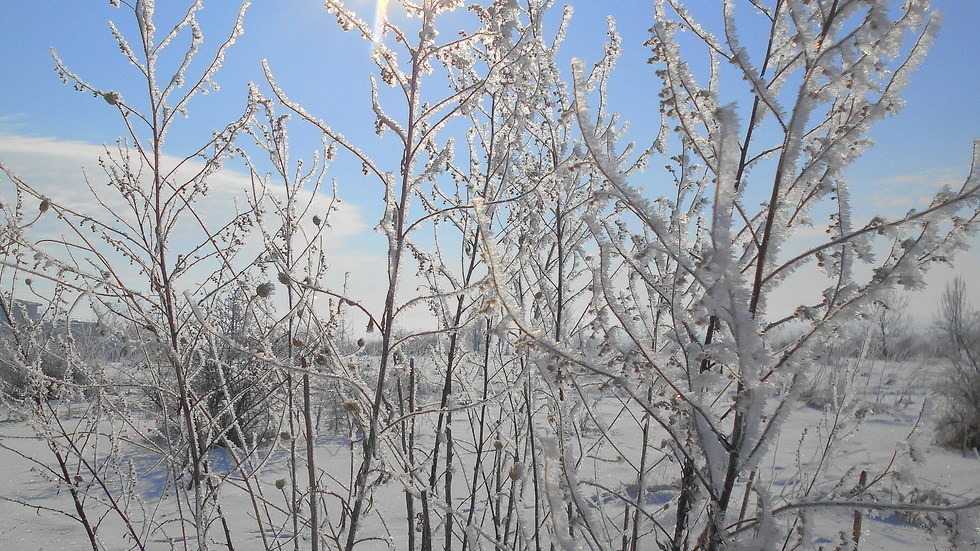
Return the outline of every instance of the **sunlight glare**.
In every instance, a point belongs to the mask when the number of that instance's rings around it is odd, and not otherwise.
[[[377,0],[375,14],[375,18],[373,34],[373,40],[376,44],[381,41],[387,15],[386,15],[388,3],[388,0]]]

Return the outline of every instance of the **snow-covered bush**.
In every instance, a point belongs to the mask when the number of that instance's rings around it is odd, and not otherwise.
[[[957,277],[944,290],[934,324],[938,338],[935,344],[935,354],[947,363],[937,389],[943,402],[944,412],[937,424],[937,442],[947,446],[964,449],[980,449],[980,362],[980,313],[976,312],[967,300],[964,281]]]
[[[222,360],[215,356],[213,329],[219,288],[242,285],[241,266],[232,264],[251,227],[249,213],[231,212],[225,225],[210,229],[197,210],[210,185],[210,178],[235,151],[233,144],[253,116],[254,104],[249,102],[240,118],[204,136],[184,153],[163,146],[167,136],[183,118],[193,97],[209,89],[228,49],[243,30],[244,6],[232,20],[230,35],[207,55],[202,52],[203,33],[196,17],[203,4],[195,3],[168,25],[159,27],[154,2],[116,3],[126,19],[110,26],[123,58],[127,59],[146,93],[127,97],[112,89],[90,84],[55,56],[56,71],[63,81],[88,94],[117,118],[127,135],[100,157],[99,191],[86,206],[49,199],[8,170],[4,171],[18,200],[38,201],[41,223],[8,211],[4,248],[30,251],[31,261],[15,267],[31,269],[36,291],[48,293],[53,307],[91,301],[93,310],[126,321],[132,352],[115,373],[104,369],[92,383],[96,395],[84,420],[73,420],[71,402],[46,403],[37,395],[32,413],[38,434],[49,441],[52,454],[61,468],[56,479],[73,485],[74,518],[84,526],[93,549],[100,548],[98,530],[106,516],[123,526],[134,547],[143,548],[151,534],[167,525],[157,507],[143,507],[132,458],[135,453],[152,452],[198,528],[190,538],[201,549],[208,548],[212,527],[224,523],[215,491],[221,480],[212,476],[209,451],[236,421],[227,422],[229,407],[216,405],[217,388],[204,382]],[[169,60],[176,36],[190,38],[171,73],[163,72],[161,59]],[[226,402],[232,407],[239,399],[225,388]],[[60,224],[49,238],[43,223]],[[210,58],[199,67],[190,61]],[[23,280],[14,272],[12,282]]]
[[[707,549],[805,546],[824,536],[819,512],[915,508],[863,499],[879,481],[900,477],[895,463],[914,461],[912,446],[901,447],[871,480],[833,461],[868,410],[848,398],[849,367],[814,375],[811,366],[854,318],[869,315],[899,287],[917,287],[929,265],[951,259],[977,227],[980,185],[975,176],[899,219],[858,222],[852,211],[845,169],[870,144],[869,127],[902,107],[899,92],[936,31],[928,1],[753,0],[746,13],[723,1],[713,22],[699,24],[678,0],[656,0],[649,42],[663,121],[646,149],[623,143],[627,128],[606,95],[623,44],[611,20],[602,57],[591,66],[578,59],[566,78],[559,58],[573,10],[556,11],[551,0],[400,1],[411,18],[400,26],[381,18],[374,26],[340,0],[325,2],[342,29],[363,35],[376,67],[369,122],[384,145],[374,157],[288,96],[289,87],[265,64],[270,97],[251,84],[242,115],[178,156],[163,141],[197,94],[210,89],[227,50],[243,30],[244,6],[227,37],[204,63],[198,1],[175,23],[161,24],[153,2],[115,3],[129,15],[135,49],[113,25],[113,33],[148,94],[132,98],[88,83],[57,61],[60,76],[118,113],[128,136],[103,156],[104,180],[118,197],[96,196],[101,211],[87,213],[57,202],[5,170],[14,192],[66,221],[70,259],[33,234],[31,218],[12,212],[2,232],[11,270],[29,268],[126,321],[127,354],[112,377],[91,370],[95,398],[79,422],[91,439],[65,427],[71,403],[36,394],[28,411],[53,454],[52,481],[70,488],[74,519],[84,526],[93,550],[110,546],[98,538],[107,517],[141,550],[162,538],[185,549],[233,548],[244,539],[266,548],[361,549],[376,545],[414,549]],[[380,308],[324,281],[329,261],[321,242],[337,200],[323,186],[327,165],[344,155],[378,186],[387,281]],[[251,185],[227,220],[212,228],[205,217],[210,182],[232,157],[247,169]],[[811,303],[800,300],[786,317],[769,316],[771,294],[805,264],[821,269],[826,287]],[[826,388],[814,431],[787,436],[797,447],[789,456],[778,445],[789,418]],[[307,164],[290,156],[289,116],[313,127],[323,142]],[[174,74],[159,74],[158,58],[182,36],[191,40]],[[163,472],[162,491],[141,487],[138,453]],[[768,29],[762,48],[743,46],[738,29]],[[826,226],[822,243],[801,247],[793,235]],[[434,327],[409,326],[406,314],[426,307]],[[710,61],[702,75],[686,59],[704,55]],[[121,274],[119,258],[139,271],[136,279]],[[457,35],[440,28],[446,21],[462,26]],[[348,333],[366,326],[364,341]]]
[[[220,297],[211,314],[214,320],[213,333],[198,350],[195,368],[201,372],[191,383],[202,407],[213,421],[207,425],[208,434],[202,437],[202,447],[233,445],[244,449],[253,446],[258,442],[273,437],[278,431],[278,420],[281,416],[280,407],[276,402],[277,388],[281,383],[278,379],[276,370],[272,369],[256,355],[262,344],[249,339],[250,331],[247,326],[248,300],[239,287]]]
[[[570,415],[582,405],[559,398],[580,395],[580,378],[561,375],[580,370],[607,383],[661,427],[660,463],[679,490],[671,509],[650,520],[656,543],[671,549],[717,549],[741,541],[807,541],[806,501],[837,498],[835,486],[804,479],[796,494],[775,496],[765,490],[776,473],[763,467],[813,358],[824,344],[854,318],[866,315],[898,287],[917,288],[930,265],[949,259],[976,230],[979,185],[974,172],[960,188],[942,190],[926,208],[891,221],[877,216],[862,224],[853,217],[845,168],[870,145],[869,127],[902,107],[899,91],[926,50],[936,27],[927,2],[905,2],[897,12],[889,2],[838,3],[829,1],[753,3],[759,12],[743,15],[728,2],[713,24],[700,24],[678,0],[655,1],[655,24],[649,45],[663,85],[659,95],[664,122],[653,149],[666,157],[673,185],[650,188],[625,147],[616,146],[622,132],[593,77],[608,68],[620,46],[612,29],[607,58],[590,71],[580,62],[573,67],[574,109],[583,138],[576,145],[586,158],[571,169],[593,171],[599,177],[582,214],[589,231],[572,252],[586,261],[585,319],[599,347],[581,349],[570,345],[504,282],[513,280],[522,250],[508,249],[506,239],[492,239],[493,212],[477,202],[475,212],[484,225],[483,241],[502,325],[517,335],[557,397],[551,417]],[[579,483],[584,475],[580,456],[544,442],[544,465],[558,465],[554,478],[544,480],[555,528],[549,535],[559,546],[570,546],[572,532],[598,541],[614,527],[630,527],[630,516],[615,508],[592,509]],[[824,272],[827,285],[814,303],[800,302],[790,316],[774,321],[767,316],[768,298],[792,273],[808,263]],[[742,17],[762,19],[770,30],[767,48],[751,52],[740,39]],[[791,242],[795,233],[823,223],[828,227],[824,243],[801,250]],[[805,328],[792,342],[776,350],[768,332],[793,321]],[[681,39],[684,31],[712,61],[700,79],[689,64],[691,41]],[[633,523],[648,522],[637,503],[623,496],[622,506],[637,511]],[[635,475],[641,489],[648,481],[642,457]],[[866,414],[866,409],[836,407],[834,412],[846,415]],[[768,198],[759,208],[749,192]],[[553,195],[537,212],[557,206]],[[554,510],[559,501],[569,508],[563,514]],[[868,264],[870,277],[855,267]],[[741,79],[722,78],[733,70]],[[524,235],[542,235],[531,226]],[[827,427],[835,435],[839,419]]]

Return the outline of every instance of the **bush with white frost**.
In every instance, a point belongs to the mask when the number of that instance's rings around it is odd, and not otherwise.
[[[857,367],[811,368],[852,319],[875,312],[881,357],[895,357],[898,319],[883,312],[895,289],[921,287],[925,271],[962,251],[980,216],[980,181],[975,174],[900,218],[862,221],[852,211],[846,168],[871,145],[871,125],[901,110],[900,92],[937,31],[928,0],[844,2],[836,0],[750,0],[751,13],[727,1],[705,11],[713,20],[701,24],[678,0],[654,0],[649,48],[662,122],[641,148],[625,143],[627,127],[606,95],[624,45],[610,19],[603,56],[593,64],[577,59],[568,72],[558,60],[573,9],[558,13],[551,0],[400,1],[410,20],[372,25],[340,0],[326,0],[340,27],[372,43],[371,119],[382,146],[374,156],[291,97],[273,64],[264,64],[265,85],[250,85],[242,115],[182,153],[165,137],[213,82],[247,20],[243,5],[223,42],[208,50],[194,4],[175,22],[159,17],[152,1],[113,4],[132,20],[112,33],[147,91],[144,97],[99,89],[56,58],[58,74],[121,120],[128,135],[100,159],[104,173],[93,213],[49,198],[5,168],[2,282],[23,292],[23,270],[55,284],[49,300],[66,323],[72,299],[125,327],[126,351],[109,371],[64,342],[65,371],[84,375],[47,392],[64,374],[47,373],[32,340],[0,368],[30,377],[12,396],[52,453],[30,459],[66,492],[58,507],[82,527],[93,550],[112,548],[121,533],[134,550],[165,540],[182,549],[446,549],[647,549],[798,548],[823,540],[858,546],[862,511],[903,511],[913,523],[941,510],[964,516],[977,503],[948,500],[926,488],[913,494],[880,490],[885,483],[906,483],[917,452],[901,443],[890,462],[859,472],[834,460],[870,410],[847,394]],[[379,191],[386,280],[382,306],[325,282],[330,260],[323,243],[343,187],[324,190],[329,164],[353,161]],[[230,159],[241,160],[252,182],[229,219],[211,226],[209,185]],[[772,294],[805,265],[822,273],[820,296],[778,319],[769,314]],[[970,370],[975,317],[952,313],[953,298],[940,317],[944,336],[959,343],[953,367]],[[305,161],[291,155],[288,128],[299,123],[315,130],[323,141]],[[25,201],[66,223],[61,241],[38,235]],[[818,406],[812,431],[786,435],[803,401]],[[976,411],[949,410],[960,421],[948,440],[972,441]],[[956,522],[924,522],[937,537],[969,538]],[[164,74],[156,61],[189,38],[173,73]],[[826,531],[826,518],[854,518],[854,535]],[[801,248],[792,237],[820,226],[824,241]],[[408,316],[426,308],[433,326],[415,327]],[[142,475],[160,472],[162,491],[148,490]],[[84,391],[93,396],[81,415],[71,407]],[[761,30],[769,38],[750,47],[740,38]],[[686,61],[693,55],[709,59],[703,74]],[[465,30],[448,35],[446,21],[463,22]],[[355,340],[350,327],[365,327],[369,337]],[[134,267],[137,278],[122,273],[120,260]],[[10,338],[38,337],[14,327]]]
[[[937,425],[937,442],[943,445],[964,449],[980,449],[980,362],[980,314],[974,310],[966,298],[966,286],[963,279],[955,278],[946,288],[942,296],[934,324],[938,338],[935,344],[935,354],[947,363],[939,382],[938,393],[942,401],[943,413]]]

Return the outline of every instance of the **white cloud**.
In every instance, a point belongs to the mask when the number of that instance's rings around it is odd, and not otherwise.
[[[0,160],[10,169],[34,188],[57,203],[78,210],[87,212],[97,205],[93,190],[100,201],[122,213],[126,207],[125,200],[111,189],[109,194],[101,191],[108,188],[106,176],[100,166],[100,159],[108,161],[106,147],[77,141],[67,141],[50,138],[26,137],[0,134]],[[233,216],[235,208],[248,208],[246,190],[252,189],[252,181],[249,176],[229,169],[224,169],[208,178],[209,192],[195,206],[195,210],[210,229],[218,228]],[[324,233],[326,246],[331,250],[340,250],[349,239],[365,231],[367,226],[362,219],[358,207],[342,202],[335,204],[335,209],[326,216],[331,197],[319,192],[313,199],[310,215],[304,222],[304,229],[310,232],[317,230],[310,219],[314,212],[327,219],[330,226]],[[190,174],[201,169],[203,164],[197,161],[184,163],[180,173]],[[173,167],[181,161],[169,156],[163,159],[164,166]],[[280,198],[285,197],[282,188],[272,188],[270,193]],[[116,156],[115,146],[109,146],[109,151]],[[196,224],[188,217],[186,224]]]
[[[99,206],[88,187],[90,183],[100,194],[99,199],[116,208],[125,206],[118,194],[100,192],[109,189],[98,159],[105,156],[105,147],[84,142],[0,134],[0,162],[53,201],[80,211],[93,211]],[[322,234],[327,263],[331,266],[326,281],[332,290],[341,290],[346,272],[350,274],[348,294],[380,315],[388,283],[384,251],[366,250],[364,237],[370,230],[357,206],[342,201],[329,216],[330,227]],[[239,172],[225,170],[209,179],[211,191],[199,204],[197,211],[204,223],[213,229],[229,219],[237,203],[243,209],[246,205],[245,189],[251,187],[251,178]],[[980,272],[980,255],[974,250],[957,257],[956,268],[937,268],[927,275],[927,288],[912,296],[912,310],[918,321],[928,323],[945,283],[955,275],[965,275]],[[770,298],[769,312],[772,317],[788,314],[797,304],[818,302],[823,280],[812,266],[808,266],[785,282]],[[826,223],[798,229],[783,249],[783,260],[825,239]],[[933,187],[955,181],[950,171],[930,170],[917,174],[883,180],[879,184],[908,186],[918,184]],[[331,198],[321,193],[314,198],[314,209],[300,227],[312,234],[316,229],[310,218],[313,211],[323,216]],[[875,196],[876,201],[890,200],[893,207],[904,207],[906,201],[922,201],[921,195],[894,194]],[[403,289],[413,289],[421,283],[410,266],[403,273]],[[186,218],[187,228],[178,228],[177,235],[190,237],[201,234],[193,218]],[[431,324],[428,316],[409,314],[404,321],[410,326]],[[980,288],[968,280],[970,299],[980,307]],[[57,230],[53,222],[37,229],[56,237],[65,230],[62,225]],[[242,256],[254,258],[261,250],[260,243],[252,242]],[[0,188],[0,201],[10,201],[10,186]],[[860,226],[867,221],[867,216],[857,215],[853,224]],[[33,212],[32,199],[25,198],[25,209]],[[170,158],[165,161],[172,166],[177,160]],[[377,237],[370,237],[370,241],[377,243]]]
[[[105,208],[113,209],[131,224],[138,218],[120,194],[108,186],[108,179],[100,164],[100,159],[108,161],[106,147],[84,142],[0,134],[0,162],[10,171],[55,204],[108,221],[112,220]],[[363,219],[359,207],[345,202],[335,202],[331,210],[331,197],[321,191],[313,195],[307,192],[303,200],[312,200],[310,211],[300,222],[299,228],[310,236],[321,230],[312,220],[314,213],[327,222],[322,228],[322,246],[330,269],[327,280],[332,286],[342,286],[345,272],[351,272],[351,293],[372,296],[387,283],[383,258],[358,250],[360,237],[370,229]],[[236,211],[249,208],[248,190],[252,189],[252,178],[240,172],[224,169],[208,178],[208,194],[193,205],[195,217],[188,211],[180,218],[171,235],[171,256],[188,252],[205,238],[204,226],[212,233],[234,217]],[[30,230],[33,239],[45,238],[72,240],[72,229],[48,214]],[[244,263],[257,257],[264,250],[258,231],[254,231],[238,258]],[[263,202],[269,221],[268,233],[275,233],[280,227],[271,199],[268,195]],[[138,283],[138,269],[122,265],[119,270],[139,288],[146,285]],[[14,199],[9,182],[3,182],[0,192],[0,199],[9,205]],[[199,161],[186,163],[180,170],[181,174],[190,174],[204,167]],[[25,213],[35,213],[34,198],[23,195]],[[185,280],[185,288],[203,281],[203,272]],[[270,196],[282,199],[285,191],[281,187],[268,190]],[[169,157],[164,159],[165,166],[176,166],[180,159]],[[108,148],[116,157],[115,144]]]

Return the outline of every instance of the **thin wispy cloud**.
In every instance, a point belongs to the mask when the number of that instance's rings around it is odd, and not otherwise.
[[[907,196],[897,195],[881,195],[879,196],[873,196],[869,198],[869,203],[878,210],[887,209],[907,209],[919,207],[928,204],[929,198],[925,197],[921,197],[912,198]]]
[[[955,188],[963,184],[966,175],[947,167],[933,167],[914,172],[883,178],[868,182],[856,182],[852,189],[853,196],[859,201],[855,208],[866,209],[868,205],[876,213],[894,217],[903,215],[912,209],[920,209],[928,206],[937,190],[946,187]]]
[[[954,185],[962,182],[963,177],[953,169],[947,168],[929,168],[921,171],[880,179],[870,183],[873,185],[903,185],[926,186],[933,188],[939,188],[945,185]]]

